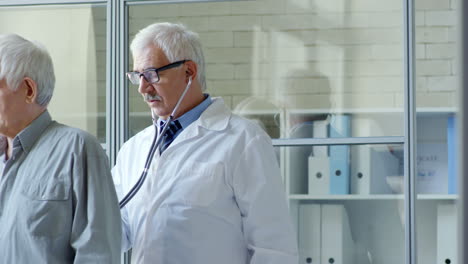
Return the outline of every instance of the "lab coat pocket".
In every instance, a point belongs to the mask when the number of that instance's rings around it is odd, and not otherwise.
[[[172,189],[172,196],[186,205],[206,207],[213,203],[216,199],[223,182],[223,173],[222,166],[219,164],[195,162],[195,163],[185,164],[184,168],[179,172]]]
[[[63,235],[68,223],[71,221],[71,208],[69,200],[70,192],[70,182],[67,176],[63,175],[56,175],[31,181],[22,191],[24,201],[22,213],[22,220],[25,221],[26,228],[32,236],[53,238]]]

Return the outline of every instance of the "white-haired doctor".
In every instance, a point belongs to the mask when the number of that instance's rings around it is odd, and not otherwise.
[[[121,200],[138,181],[144,167],[147,155],[154,137],[164,127],[183,92],[188,89],[169,126],[168,132],[164,133],[162,143],[151,162],[147,177],[141,188],[122,210],[124,251],[132,247],[132,263],[171,264],[189,263],[194,264],[266,264],[298,264],[296,235],[291,224],[276,158],[269,136],[255,124],[232,113],[221,98],[213,98],[206,92],[205,67],[201,44],[197,34],[178,24],[158,23],[142,29],[135,37],[131,45],[134,62],[132,71],[127,74],[131,82],[135,84],[154,115],[154,125],[143,130],[126,142],[120,151],[112,172],[118,195]]]

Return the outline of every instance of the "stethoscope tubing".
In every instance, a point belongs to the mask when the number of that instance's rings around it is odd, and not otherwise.
[[[155,127],[155,135],[152,142],[149,153],[148,153],[144,168],[137,182],[124,197],[119,203],[120,210],[135,196],[142,186],[147,176],[153,158],[162,141],[163,136],[166,132],[168,128],[170,123],[173,121],[175,114],[179,107],[188,90],[191,85],[192,80],[191,76],[187,85],[179,99],[176,104],[171,114],[165,124],[163,128],[159,134],[157,132],[157,127]]]
[[[155,128],[156,131],[155,136],[152,142],[149,153],[148,153],[144,168],[138,181],[125,196],[119,203],[119,206],[121,210],[136,194],[139,190],[143,184],[145,180],[154,155],[159,147],[162,141],[162,137],[168,128],[168,123],[169,125],[173,118],[174,117],[170,116],[158,137],[157,128]]]

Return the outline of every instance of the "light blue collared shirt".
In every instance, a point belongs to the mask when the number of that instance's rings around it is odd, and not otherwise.
[[[175,120],[178,120],[182,127],[182,129],[179,129],[176,134],[175,133],[174,140],[182,131],[182,130],[186,128],[192,123],[199,118],[204,111],[211,105],[212,101],[211,96],[208,94],[204,94],[205,99],[198,105],[184,114]],[[165,124],[165,120],[164,120],[160,118],[157,121],[158,127],[160,127]]]
[[[121,220],[118,202],[109,169],[107,157],[101,146],[94,137],[83,131],[62,125],[52,120],[49,112],[45,111],[18,134],[13,140],[12,154],[5,163],[6,138],[0,135],[0,170],[0,263],[46,263],[50,264],[81,263],[120,263]]]

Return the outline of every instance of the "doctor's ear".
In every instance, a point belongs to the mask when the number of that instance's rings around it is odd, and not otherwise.
[[[191,76],[192,80],[196,78],[197,74],[197,64],[193,61],[189,60],[191,61],[187,61],[186,64],[187,68],[186,69],[186,75],[188,81],[189,76],[190,78]]]

